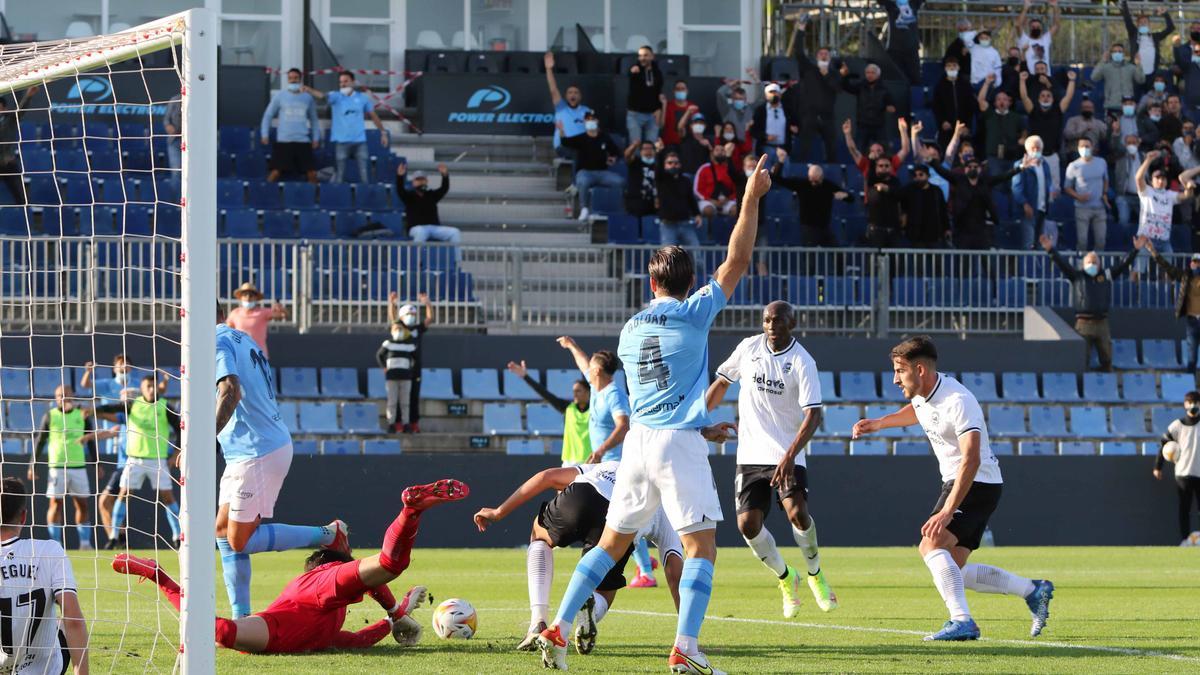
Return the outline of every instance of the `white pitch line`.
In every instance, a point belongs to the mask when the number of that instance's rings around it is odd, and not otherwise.
[[[1047,647],[1090,651],[1128,656],[1139,656],[1152,657],[1184,662],[1200,663],[1200,658],[1159,651],[1047,641],[986,638],[980,638],[980,642],[986,642],[1034,647]],[[753,624],[816,629],[825,629],[849,632],[925,636],[929,632],[916,630],[855,626],[788,621],[732,617],[705,616],[706,621]],[[661,618],[676,618],[677,614],[636,610],[611,609],[608,613]],[[528,608],[487,608],[482,611],[528,611]]]

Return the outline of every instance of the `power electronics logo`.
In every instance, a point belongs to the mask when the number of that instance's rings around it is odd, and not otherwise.
[[[488,85],[474,91],[466,100],[462,110],[456,110],[448,113],[448,121],[454,123],[481,124],[553,124],[555,114],[540,112],[514,112],[505,110],[514,101],[510,90],[497,85]]]
[[[98,115],[154,116],[165,116],[167,107],[165,103],[148,104],[136,103],[118,103],[114,101],[113,87],[110,79],[102,76],[85,76],[77,79],[71,86],[65,95],[63,100],[50,102],[52,112]]]

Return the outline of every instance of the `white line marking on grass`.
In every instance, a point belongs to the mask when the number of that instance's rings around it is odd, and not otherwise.
[[[1200,663],[1200,658],[1159,651],[1117,647],[1033,640],[999,639],[986,637],[979,640],[981,642],[1090,651],[1127,656],[1140,656],[1160,658],[1183,662]],[[923,631],[877,627],[869,627],[733,617],[706,616],[705,621],[711,621],[818,629],[825,629],[851,632],[919,636],[924,637],[929,632]],[[677,614],[636,610],[613,609],[608,613],[661,618],[676,618]],[[509,608],[484,608],[483,611],[528,611],[528,608]]]

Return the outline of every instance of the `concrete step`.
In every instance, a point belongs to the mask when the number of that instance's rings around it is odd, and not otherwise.
[[[548,177],[552,176],[552,167],[544,162],[526,161],[512,161],[498,162],[464,160],[450,164],[451,171],[456,173],[540,175]],[[409,161],[408,170],[436,171],[438,162],[432,161]]]
[[[435,149],[431,147],[415,146],[407,146],[402,148],[398,148],[393,144],[392,151],[405,158],[408,163],[424,162],[433,162],[437,160],[436,156]]]
[[[534,202],[562,204],[567,202],[567,196],[565,192],[548,188],[540,188],[522,184],[523,189],[515,190],[498,190],[494,188],[484,189],[458,189],[458,176],[455,176],[452,190],[447,195],[440,204],[451,203],[461,201],[473,203],[492,203],[497,204]]]
[[[542,233],[559,232],[586,233],[587,237],[586,241],[590,242],[591,227],[589,223],[570,218],[465,218],[453,219],[443,218],[444,224],[453,225],[464,230],[486,230]]]
[[[486,222],[490,224],[513,223],[526,223],[537,220],[562,220],[567,214],[567,206],[565,202],[555,203],[523,202],[497,203],[482,203],[463,201],[447,201],[439,203],[439,215],[446,222],[475,221]]]
[[[603,261],[586,261],[582,260],[545,262],[523,259],[521,263],[523,276],[536,284],[543,280],[542,287],[549,283],[562,283],[566,280],[592,280],[603,279],[608,272],[608,268]],[[484,256],[480,255],[472,259],[465,256],[462,267],[473,274],[477,281],[483,279],[503,279],[509,271],[511,255]]]
[[[447,196],[447,200],[461,193],[476,193],[515,194],[530,192],[537,194],[556,192],[565,200],[567,196],[561,190],[557,190],[553,177],[536,175],[508,175],[489,173],[459,173],[456,166],[451,165],[451,189]]]
[[[463,229],[463,243],[474,246],[539,246],[562,247],[583,247],[591,245],[591,234],[585,229],[571,229],[550,230],[499,228],[464,223],[455,225]],[[465,259],[469,258],[471,251],[465,253]]]

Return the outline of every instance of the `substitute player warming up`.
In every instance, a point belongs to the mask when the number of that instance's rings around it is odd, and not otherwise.
[[[777,576],[783,597],[783,616],[792,619],[800,605],[801,578],[795,569],[786,564],[763,520],[770,509],[772,488],[792,527],[794,538],[807,560],[807,583],[819,607],[827,612],[837,608],[837,599],[821,571],[816,529],[807,507],[807,473],[804,449],[819,427],[822,419],[822,395],[817,367],[812,357],[791,335],[796,320],[790,304],[776,300],[763,309],[763,334],[743,340],[716,372],[718,377],[710,386],[706,396],[709,411],[718,407],[731,383],[740,382],[738,401],[739,425],[735,487],[738,527],[751,551]]]
[[[345,550],[317,549],[305,562],[305,572],[291,581],[267,609],[236,620],[216,618],[216,642],[223,647],[251,653],[296,653],[372,646],[390,633],[398,643],[408,646],[418,642],[422,628],[410,615],[427,597],[425,586],[413,586],[399,603],[386,585],[402,574],[409,565],[412,547],[423,511],[438,504],[464,499],[469,493],[468,487],[459,481],[446,479],[405,489],[401,497],[404,507],[386,531],[381,553],[356,561]],[[157,566],[156,561],[120,554],[111,563],[117,573],[140,576],[155,582],[171,603],[179,610],[182,594],[179,585]],[[362,601],[364,595],[370,595],[387,613],[387,617],[356,632],[342,630],[348,606]]]
[[[1002,489],[1001,471],[991,448],[982,410],[973,394],[954,378],[937,372],[937,350],[930,336],[916,336],[897,345],[891,352],[895,382],[910,403],[897,412],[875,419],[859,420],[852,429],[852,439],[887,428],[920,424],[931,444],[939,463],[943,485],[933,513],[922,528],[919,549],[950,614],[950,621],[924,640],[976,640],[981,634],[968,609],[964,587],[980,592],[1015,595],[1024,599],[1032,615],[1031,636],[1039,636],[1046,624],[1055,586],[1049,581],[1027,579],[993,566],[966,563],[972,551],[978,548],[990,517],[998,505]]]
[[[650,523],[661,506],[673,528],[680,534],[686,557],[681,576],[677,634],[667,664],[672,673],[718,674],[696,644],[712,591],[713,565],[716,554],[716,524],[723,519],[708,457],[706,440],[724,442],[733,426],[726,423],[710,425],[704,398],[708,383],[708,334],[715,317],[727,303],[750,263],[757,233],[758,201],[771,188],[763,154],[747,182],[741,212],[730,238],[727,257],[709,282],[689,296],[696,279],[692,256],[680,246],[667,246],[656,251],[647,264],[653,301],[624,325],[617,352],[629,376],[631,427],[625,442],[603,534],[598,545],[579,560],[553,622],[537,639],[544,666],[566,670],[567,636],[578,611],[632,543],[638,531]]]

